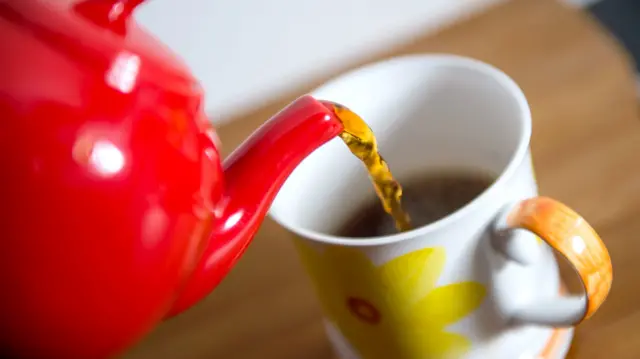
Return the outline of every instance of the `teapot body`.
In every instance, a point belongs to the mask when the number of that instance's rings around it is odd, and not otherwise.
[[[0,66],[3,72],[0,88],[0,164],[2,171],[0,228],[2,240],[0,259],[0,290],[3,294],[1,325],[3,334],[1,351],[32,357],[56,355],[68,358],[93,358],[121,351],[154,326],[169,309],[182,283],[196,264],[210,231],[213,209],[222,193],[222,173],[218,152],[212,140],[213,131],[202,111],[202,91],[185,67],[170,52],[131,22],[124,32],[101,26],[62,2],[13,1],[0,3]]]

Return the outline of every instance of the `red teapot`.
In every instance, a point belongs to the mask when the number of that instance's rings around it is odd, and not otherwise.
[[[104,358],[121,353],[164,319],[190,307],[213,290],[249,245],[277,191],[294,168],[315,149],[339,134],[343,127],[330,108],[309,96],[301,97],[270,119],[221,164],[213,130],[203,111],[203,91],[187,68],[169,50],[134,23],[131,13],[143,0],[87,0],[79,2],[52,0],[11,0],[0,2],[0,162],[2,172],[0,190],[0,293],[0,352],[2,356],[35,358]]]

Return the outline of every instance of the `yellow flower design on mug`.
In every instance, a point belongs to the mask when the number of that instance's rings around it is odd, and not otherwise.
[[[436,283],[443,269],[446,257],[444,247],[427,248],[405,254],[377,267],[359,249],[333,246],[321,253],[300,241],[296,241],[301,258],[310,273],[326,315],[364,359],[410,359],[459,358],[471,348],[471,341],[465,337],[445,330],[447,326],[458,321],[479,307],[486,295],[485,286],[474,282],[462,282],[436,287]]]

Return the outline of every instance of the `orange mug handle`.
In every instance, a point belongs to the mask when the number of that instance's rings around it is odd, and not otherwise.
[[[505,209],[497,229],[511,229],[518,228],[527,230],[535,234],[565,258],[578,274],[585,293],[584,298],[560,298],[542,303],[534,303],[530,308],[525,308],[515,315],[521,317],[521,321],[558,326],[569,325],[575,325],[591,317],[600,307],[606,299],[612,284],[612,263],[607,249],[597,233],[586,220],[569,207],[553,199],[546,197],[533,197],[519,202]],[[567,317],[561,318],[556,314],[548,313],[558,308],[565,308],[576,313],[565,313]]]

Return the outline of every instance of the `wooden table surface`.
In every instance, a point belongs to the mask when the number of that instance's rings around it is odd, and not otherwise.
[[[431,36],[418,38],[403,46],[353,64],[345,64],[343,71],[367,62],[399,54],[426,52],[443,52],[471,56],[498,66],[519,82],[530,102],[534,118],[532,148],[541,193],[555,197],[573,207],[587,218],[599,232],[610,250],[614,271],[613,289],[607,302],[593,318],[579,327],[569,359],[640,358],[640,239],[640,122],[631,62],[620,46],[583,12],[567,8],[552,0],[513,0]],[[323,332],[319,307],[285,231],[267,219],[246,255],[214,294],[186,313],[165,323],[124,357],[131,359],[154,358],[198,359],[331,359],[333,355]],[[311,80],[307,86],[218,129],[227,153],[261,123],[291,100],[326,80],[330,76]]]

